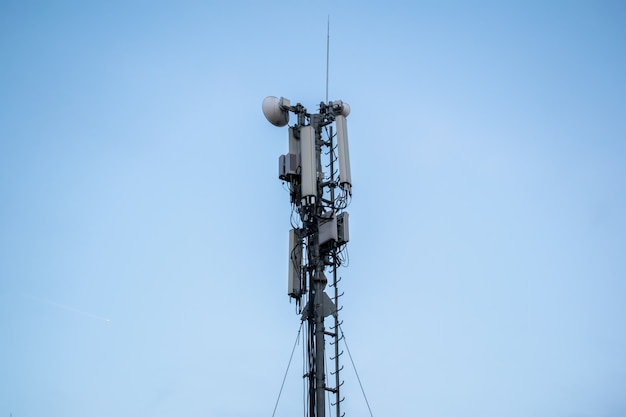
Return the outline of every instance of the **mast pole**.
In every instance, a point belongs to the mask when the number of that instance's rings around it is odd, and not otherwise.
[[[315,274],[311,277],[313,278],[312,287],[315,289],[314,300],[309,301],[314,303],[315,352],[315,391],[316,417],[325,417],[325,393],[326,389],[325,380],[325,364],[324,311],[324,290],[327,284],[327,280],[323,272],[324,268],[324,263],[320,256],[320,235],[319,231],[320,225],[319,218],[323,213],[323,208],[320,204],[322,200],[324,192],[324,188],[318,179],[317,196],[314,209],[315,213],[314,239],[314,243],[311,248],[313,255],[313,263]],[[311,116],[311,123],[313,126],[315,134],[317,171],[319,173],[323,172],[321,159],[322,137],[322,125],[323,117],[319,114]]]

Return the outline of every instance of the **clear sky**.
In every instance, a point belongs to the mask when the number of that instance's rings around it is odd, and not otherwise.
[[[260,109],[265,95],[284,96],[313,110],[325,97],[326,21],[331,21],[329,98],[346,100],[353,108],[348,120],[354,198],[350,207],[349,267],[342,269],[344,331],[374,416],[485,417],[616,417],[626,415],[626,7],[622,1],[337,2],[67,1],[1,1],[0,10],[0,417],[198,416],[271,416],[300,321],[286,295],[289,197],[277,177],[277,157],[287,151],[287,131],[268,124]],[[302,411],[301,350],[297,350],[276,415],[293,416]],[[347,357],[344,388],[346,417],[369,415]]]

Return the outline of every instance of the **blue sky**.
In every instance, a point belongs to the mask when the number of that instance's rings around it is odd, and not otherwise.
[[[286,295],[289,197],[277,177],[277,157],[287,150],[287,131],[268,124],[260,107],[265,95],[285,96],[313,110],[325,96],[326,20],[331,19],[329,98],[346,100],[353,110],[348,119],[354,195],[350,211],[349,267],[341,270],[344,296],[343,327],[374,415],[615,417],[626,415],[626,112],[625,5],[617,1],[529,2],[230,2],[2,2],[0,6],[0,228],[0,416],[70,416],[153,415],[222,416],[271,415],[300,321]],[[301,352],[295,358],[276,415],[285,416],[301,411]],[[344,371],[347,416],[368,413],[348,360]]]

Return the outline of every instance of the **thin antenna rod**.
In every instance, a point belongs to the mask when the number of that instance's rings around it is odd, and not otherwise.
[[[328,103],[328,95],[329,75],[329,31],[330,21],[330,17],[328,14],[327,27],[327,45],[326,68],[326,103]]]

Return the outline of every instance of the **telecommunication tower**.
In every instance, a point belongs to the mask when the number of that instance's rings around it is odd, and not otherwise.
[[[352,191],[346,118],[350,112],[350,106],[340,100],[320,103],[318,113],[311,114],[299,103],[292,105],[289,99],[271,96],[263,99],[262,110],[269,123],[279,127],[288,125],[290,112],[296,115],[296,123],[288,127],[289,152],[279,157],[279,178],[288,183],[292,210],[292,227],[289,233],[288,296],[296,302],[297,311],[306,326],[307,365],[304,377],[307,387],[308,417],[325,417],[326,407],[325,396],[329,393],[336,399],[330,403],[335,409],[335,417],[341,417],[341,401],[340,357],[339,342],[342,337],[339,316],[339,299],[342,295],[338,289],[338,267],[346,263],[346,245],[349,240],[349,215],[345,210],[349,203]],[[331,339],[333,368],[327,375],[325,362],[326,336]],[[325,318],[333,316],[332,325],[325,329]],[[325,291],[327,284],[333,288],[332,299]],[[328,283],[327,273],[332,276]]]

